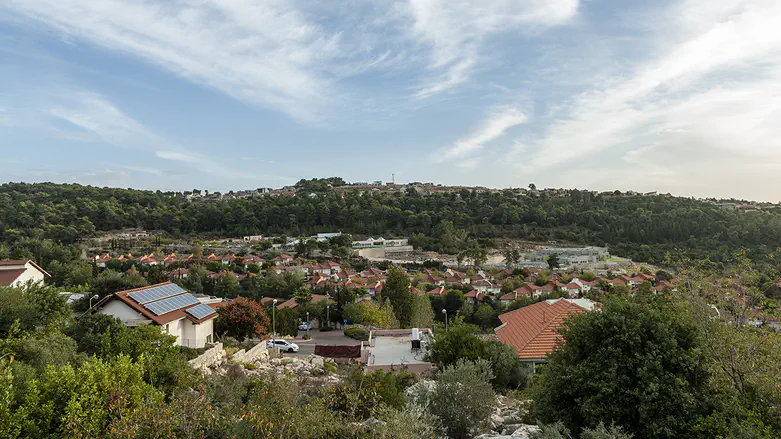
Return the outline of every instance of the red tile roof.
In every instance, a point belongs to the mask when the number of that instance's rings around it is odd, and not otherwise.
[[[0,266],[20,266],[20,269],[25,267],[24,266],[28,263],[46,276],[51,277],[51,275],[31,260],[27,259],[28,260],[0,260]]]
[[[8,270],[0,270],[0,286],[9,286],[15,282],[23,273],[25,273],[26,269],[12,269]]]
[[[502,314],[498,317],[503,324],[494,330],[499,340],[514,347],[520,359],[543,359],[556,348],[557,344],[561,341],[561,337],[557,332],[563,321],[571,315],[585,311],[585,309],[565,299],[561,299],[554,301],[544,301]]]
[[[295,309],[299,305],[295,298],[292,298],[282,303],[277,305],[277,309],[291,308]],[[311,303],[317,303],[327,299],[327,297],[323,295],[313,294],[312,296]]]
[[[437,287],[427,292],[427,294],[432,295],[442,296],[446,294],[446,291],[444,287]]]
[[[471,298],[477,300],[481,300],[484,298],[485,294],[476,290],[472,290],[464,294],[465,299],[466,298]]]

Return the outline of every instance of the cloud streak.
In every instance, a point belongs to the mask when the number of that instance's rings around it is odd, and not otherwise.
[[[485,121],[480,128],[474,133],[468,137],[456,141],[452,147],[440,150],[433,159],[438,162],[459,158],[470,155],[480,151],[488,144],[504,135],[508,129],[523,123],[527,122],[528,118],[524,113],[517,108],[507,108],[493,112]],[[476,166],[476,161],[468,162],[473,163],[472,167]]]
[[[778,115],[777,94],[781,71],[781,33],[776,26],[781,20],[781,4],[771,0],[748,3],[734,2],[733,7],[719,10],[720,15],[711,17],[711,23],[674,23],[674,27],[700,31],[674,44],[675,37],[663,36],[661,41],[668,40],[669,49],[659,56],[639,63],[631,76],[609,78],[607,88],[596,88],[579,95],[560,113],[535,145],[537,149],[529,167],[551,167],[611,149],[644,147],[649,144],[671,142],[684,138],[710,143],[714,148],[731,150],[747,148],[769,152],[781,150],[781,144],[767,134],[776,134],[769,124]],[[708,9],[709,2],[686,2],[682,11],[700,8]],[[695,15],[675,10],[682,19],[694,20]],[[754,129],[762,127],[761,137]]]
[[[414,95],[421,98],[432,96],[462,84],[470,78],[473,70],[483,54],[483,46],[488,38],[509,31],[520,33],[531,34],[553,26],[565,25],[576,15],[579,5],[579,0],[498,0],[484,1],[462,0],[409,0],[407,11],[412,20],[411,36],[420,42],[431,47],[429,70],[439,75],[432,80],[427,81]]]
[[[212,87],[237,99],[281,111],[300,121],[315,123],[323,117],[324,105],[330,99],[338,99],[334,84],[319,66],[340,58],[338,33],[329,33],[309,22],[294,8],[292,2],[272,0],[261,2],[245,0],[215,1],[179,1],[175,2],[104,0],[98,2],[78,0],[42,0],[38,1],[10,0],[5,6],[20,16],[34,20],[59,31],[66,37],[90,42],[98,46],[131,54],[196,83]]]

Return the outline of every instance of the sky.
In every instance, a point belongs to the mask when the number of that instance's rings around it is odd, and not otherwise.
[[[224,191],[288,185],[302,178],[340,176],[350,181],[426,182],[495,187],[543,187],[671,192],[675,195],[781,201],[781,3],[777,0],[490,0],[2,0],[0,12],[0,181],[49,181],[147,189]]]

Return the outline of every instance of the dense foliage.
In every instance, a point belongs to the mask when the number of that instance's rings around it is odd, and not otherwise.
[[[413,439],[433,436],[435,422],[420,410],[408,407],[403,391],[417,380],[410,374],[375,372],[368,375],[357,369],[337,384],[313,384],[311,377],[300,378],[293,375],[261,374],[250,376],[241,364],[230,365],[225,373],[204,376],[188,368],[180,348],[174,345],[175,338],[161,332],[159,327],[148,325],[129,328],[114,318],[103,315],[85,315],[76,322],[46,318],[53,315],[69,315],[69,306],[57,300],[44,307],[34,304],[34,298],[22,288],[7,288],[9,294],[0,295],[0,310],[24,309],[23,315],[33,321],[48,321],[47,325],[23,326],[17,318],[0,338],[0,437],[9,439],[98,438],[102,439],[159,438],[314,438],[386,438]]]
[[[450,326],[448,330],[438,332],[433,342],[429,346],[427,354],[429,360],[442,370],[455,365],[462,361],[484,361],[491,373],[490,381],[496,390],[502,390],[508,387],[518,387],[528,372],[524,366],[519,360],[513,348],[498,341],[480,338],[477,334],[477,328],[467,324],[458,323]]]
[[[583,428],[594,427],[602,421],[612,420],[643,438],[682,437],[693,421],[709,407],[702,405],[706,399],[707,371],[697,341],[697,328],[684,319],[684,315],[665,305],[642,304],[623,299],[605,301],[602,312],[588,313],[572,318],[563,333],[567,348],[552,353],[537,401],[538,416],[545,422],[561,421],[578,434]],[[572,401],[578,401],[577,407],[573,407]]]
[[[542,241],[554,239],[587,244],[609,245],[614,253],[645,261],[660,262],[666,253],[678,249],[698,257],[709,256],[714,260],[723,260],[737,248],[747,247],[755,260],[781,246],[781,213],[779,209],[747,212],[719,209],[712,204],[691,199],[659,196],[635,197],[605,196],[574,190],[561,197],[542,192],[539,196],[525,195],[516,191],[482,192],[467,191],[421,196],[412,191],[402,194],[340,194],[319,184],[309,189],[313,196],[231,199],[209,203],[187,201],[182,194],[44,183],[37,184],[8,183],[0,186],[0,241],[10,244],[15,255],[47,262],[68,251],[36,240],[49,239],[62,244],[74,243],[96,231],[136,227],[165,231],[175,236],[193,235],[198,233],[231,235],[278,234],[302,235],[335,230],[356,234],[410,236],[414,244],[423,248],[458,254],[474,245],[474,238],[513,238]]]
[[[568,320],[561,332],[565,341],[562,347],[551,355],[534,387],[535,405],[538,418],[545,423],[562,422],[564,427],[577,434],[603,423],[614,423],[636,437],[653,438],[681,437],[702,438],[775,438],[781,436],[781,389],[778,384],[781,373],[781,334],[766,325],[767,309],[756,307],[764,298],[757,288],[759,276],[749,265],[738,262],[729,278],[719,278],[698,268],[681,268],[680,288],[662,295],[623,297],[609,295],[603,298],[601,311],[580,314]]]

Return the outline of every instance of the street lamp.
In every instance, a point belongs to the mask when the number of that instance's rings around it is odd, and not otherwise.
[[[327,311],[327,326],[330,327],[330,304],[328,304],[326,305]]]
[[[90,296],[89,305],[90,310],[92,307],[92,301],[95,300],[99,299],[99,296],[100,295],[96,294],[91,297]]]
[[[275,319],[275,311],[276,305],[278,302],[277,298],[276,300],[275,298],[272,303],[272,311],[273,331],[273,337],[276,338]]]
[[[306,330],[307,338],[309,335],[309,330],[311,325],[310,322],[309,316],[309,312],[308,311],[306,312],[307,326]]]
[[[442,312],[444,314],[445,322],[446,332],[448,329],[448,325],[447,310],[445,309],[443,309]]]

